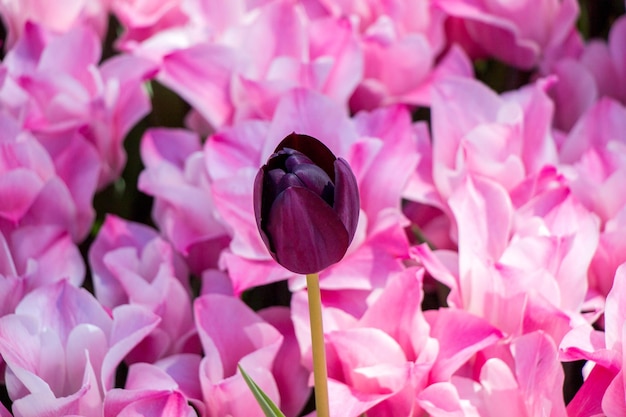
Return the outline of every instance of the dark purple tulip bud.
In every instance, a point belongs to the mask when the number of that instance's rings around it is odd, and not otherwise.
[[[342,259],[355,233],[359,214],[359,195],[356,179],[345,159],[338,158],[320,141],[310,136],[292,133],[282,141],[256,176],[254,190],[254,207],[256,220],[261,236],[273,258],[290,271],[303,274],[316,273]]]

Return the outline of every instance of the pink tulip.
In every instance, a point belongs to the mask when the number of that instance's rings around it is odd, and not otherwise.
[[[542,0],[538,2],[526,0],[518,1],[514,3],[488,0],[479,0],[470,2],[458,0],[436,0],[435,4],[454,19],[450,22],[456,29],[448,34],[459,34],[458,39],[453,37],[451,41],[469,45],[468,50],[478,54],[474,57],[493,57],[513,66],[523,69],[531,69],[558,52],[571,37],[580,36],[577,31],[575,25],[579,10],[576,0]]]
[[[372,305],[361,313],[354,312],[345,302],[350,298],[345,296],[346,290],[323,292],[325,336],[328,360],[330,409],[332,415],[358,416],[364,412],[371,416],[385,415],[394,412],[404,415],[414,415],[415,395],[427,384],[429,372],[437,355],[437,346],[429,336],[429,327],[420,309],[422,272],[413,268],[389,277],[387,287],[373,297]],[[304,362],[310,371],[311,367],[310,333],[305,291],[299,291],[292,299],[292,317]]]
[[[564,57],[556,62],[545,71],[555,74],[559,80],[550,92],[555,101],[555,126],[564,131],[569,131],[583,115],[587,111],[592,107],[598,98],[609,97],[626,105],[626,90],[624,57],[626,53],[626,18],[622,17],[611,26],[608,41],[593,39],[588,42],[580,52],[573,55]]]
[[[561,168],[568,180],[573,193],[587,208],[597,214],[602,221],[603,229],[600,239],[600,248],[595,254],[589,279],[591,287],[600,294],[606,295],[611,287],[614,274],[617,266],[626,260],[619,249],[621,240],[615,238],[622,228],[625,213],[623,208],[625,203],[622,181],[626,168],[623,157],[626,153],[625,141],[620,140],[626,114],[626,109],[619,103],[611,99],[603,98],[593,105],[580,119],[565,138],[560,150],[560,157],[565,166]]]
[[[604,331],[595,330],[590,324],[582,325],[569,332],[562,341],[560,347],[562,360],[568,361],[573,360],[585,359],[594,362],[593,367],[579,391],[568,406],[568,410],[572,416],[590,415],[603,413],[607,415],[619,415],[626,410],[626,400],[624,396],[624,375],[623,371],[624,357],[624,324],[626,317],[626,300],[624,291],[626,283],[626,268],[623,263],[616,271],[613,286],[606,299],[606,306],[604,316]]]
[[[449,203],[456,222],[458,237],[458,254],[450,251],[431,251],[424,244],[414,249],[417,257],[434,277],[451,289],[448,299],[449,305],[466,310],[486,319],[506,334],[519,335],[539,329],[549,332],[555,341],[559,341],[570,328],[570,320],[583,323],[585,319],[579,312],[586,301],[587,282],[585,273],[597,245],[599,229],[597,219],[570,196],[567,189],[551,180],[545,189],[538,188],[537,177],[528,184],[537,195],[523,195],[517,191],[527,188],[523,182],[511,197],[500,184],[477,177],[468,177],[450,198]],[[541,175],[550,178],[550,171]],[[513,201],[520,206],[515,209]]]
[[[104,417],[129,417],[139,415],[147,417],[197,417],[196,411],[188,404],[186,399],[182,394],[175,392],[153,390],[137,391],[119,389],[115,389],[108,392],[105,402],[103,414]]]
[[[104,307],[111,309],[124,304],[139,305],[159,316],[161,320],[157,328],[130,356],[129,361],[140,360],[144,362],[152,362],[160,357],[187,351],[193,352],[199,349],[192,315],[191,292],[189,285],[187,272],[183,262],[169,245],[158,236],[156,231],[142,225],[125,221],[114,216],[108,216],[90,248],[89,255],[93,275],[95,295]]]
[[[118,20],[124,29],[124,33],[117,41],[118,46],[123,50],[127,50],[131,49],[141,42],[149,38],[154,35],[176,26],[187,22],[189,18],[183,10],[182,4],[182,0],[160,0],[148,2],[132,2],[121,0],[109,0],[111,10]]]
[[[362,55],[350,22],[347,18],[311,20],[305,13],[304,6],[283,1],[255,3],[253,8],[242,1],[233,1],[225,5],[219,2],[190,2],[183,8],[171,1],[156,10],[137,11],[139,15],[130,18],[122,11],[122,18],[133,24],[146,25],[145,30],[130,31],[129,37],[136,31],[138,41],[127,39],[124,46],[133,50],[134,55],[150,59],[159,66],[158,80],[183,97],[213,129],[244,119],[269,119],[282,95],[294,88],[302,87],[322,92],[339,103],[346,105],[362,74]],[[201,92],[195,87],[200,84],[208,86]]]
[[[25,294],[37,288],[61,280],[68,279],[76,288],[82,284],[85,273],[85,267],[81,256],[78,250],[67,233],[56,226],[41,226],[29,226],[18,229],[6,236],[0,233],[0,296],[0,317],[12,313]]]
[[[138,186],[140,190],[155,197],[153,216],[157,225],[178,252],[184,256],[191,271],[198,274],[209,268],[216,268],[218,258],[222,250],[230,241],[226,228],[215,212],[215,204],[210,192],[210,180],[207,175],[200,146],[199,138],[191,132],[180,130],[169,130],[161,128],[147,131],[142,139],[141,153],[146,169],[140,174]]]
[[[282,342],[282,336],[277,330],[262,319],[237,298],[216,294],[208,294],[195,299],[195,318],[205,356],[200,363],[199,369],[203,400],[209,415],[260,416],[264,415],[237,369],[237,365],[241,365],[257,384],[275,403],[280,405],[278,388],[272,372],[272,366]],[[229,320],[219,320],[218,317],[229,317]]]
[[[123,389],[110,391],[105,398],[104,405],[105,415],[112,405],[114,406],[121,399],[131,405],[137,397],[142,402],[145,395],[153,395],[166,399],[174,397],[176,405],[181,397],[198,411],[198,415],[205,416],[205,406],[202,400],[202,392],[200,384],[199,366],[202,359],[200,354],[185,353],[168,356],[153,363],[137,362],[129,366],[128,373]],[[180,411],[186,413],[189,409],[181,406]]]
[[[87,27],[94,30],[100,39],[104,38],[107,29],[108,19],[107,0],[90,1],[86,0],[69,0],[62,8],[56,7],[47,1],[35,0],[10,0],[0,3],[0,13],[8,30],[6,47],[11,48],[23,36],[27,22],[32,22],[42,26],[56,33],[65,33],[75,27]]]
[[[553,87],[549,90],[550,95],[555,103],[554,127],[567,133],[574,126],[582,114],[583,114],[595,103],[598,97],[598,93],[597,86],[592,76],[582,63],[571,57],[567,57],[560,60],[553,65],[550,72],[556,76],[557,81]]]
[[[28,22],[25,32],[13,49],[9,51],[3,64],[7,67],[7,76],[0,92],[0,99],[7,111],[21,123],[21,128],[31,132],[44,146],[51,156],[59,173],[75,197],[90,204],[95,188],[102,188],[120,175],[126,158],[122,143],[126,135],[137,121],[146,114],[149,108],[149,102],[141,84],[153,71],[152,64],[137,58],[122,56],[111,59],[98,66],[100,55],[100,41],[93,32],[85,28],[78,27],[60,35],[50,34],[42,27]]]
[[[622,191],[623,187],[621,179],[626,168],[623,157],[626,153],[626,141],[622,139],[620,135],[626,127],[626,108],[615,100],[604,98],[595,103],[579,120],[564,140],[560,148],[559,154],[561,162],[568,165],[563,170],[576,197],[591,210],[598,214],[604,222],[616,216],[626,202],[624,195]]]
[[[7,365],[6,379],[9,396],[13,402],[13,412],[18,416],[40,416],[44,413],[75,414],[86,416],[101,416],[103,396],[113,387],[116,368],[130,351],[155,328],[159,320],[157,316],[139,307],[133,306],[123,306],[116,308],[111,317],[87,290],[74,288],[66,280],[37,289],[26,296],[17,307],[15,313],[0,318],[0,353]]]
[[[541,80],[518,91],[499,96],[485,85],[471,79],[451,78],[438,85],[434,92],[432,107],[433,165],[433,180],[440,194],[446,198],[467,172],[492,179],[510,190],[527,177],[539,171],[545,165],[558,163],[555,145],[550,129],[553,105],[546,93],[551,80]],[[454,125],[448,122],[455,119]]]
[[[476,379],[460,376],[453,376],[449,381],[432,384],[418,395],[418,402],[432,417],[445,416],[479,416],[483,417],[498,416],[506,409],[509,415],[522,417],[543,415],[563,417],[567,416],[562,396],[563,372],[557,357],[556,347],[550,338],[541,332],[534,332],[514,339],[507,348],[504,357],[491,357],[482,364]]]
[[[459,309],[444,309],[421,312],[423,269],[409,268],[401,273],[390,276],[386,287],[379,292],[370,294],[370,304],[363,313],[355,313],[341,296],[345,290],[323,292],[324,316],[330,382],[331,413],[338,415],[355,416],[365,412],[371,416],[399,415],[419,415],[416,396],[430,384],[439,381],[447,381],[454,373],[462,371],[477,353],[502,339],[502,333],[484,320]],[[310,368],[310,341],[308,326],[308,317],[304,292],[298,292],[292,300],[292,315],[303,358]]]
[[[624,240],[621,238],[626,230],[626,210],[621,210],[616,217],[606,222],[600,236],[598,247],[593,256],[588,277],[590,290],[591,290],[605,297],[612,288],[615,272],[620,265],[626,261],[626,249]]]
[[[0,192],[2,196],[0,206],[0,229],[7,236],[22,227],[52,226],[60,231],[66,231],[75,242],[84,236],[94,216],[94,210],[89,199],[94,195],[95,179],[87,170],[82,177],[72,179],[74,188],[70,188],[61,176],[50,156],[42,146],[30,133],[21,131],[13,119],[2,112],[0,119],[3,126],[1,137],[0,168],[3,174],[0,183]],[[85,157],[86,162],[94,162],[87,153]]]

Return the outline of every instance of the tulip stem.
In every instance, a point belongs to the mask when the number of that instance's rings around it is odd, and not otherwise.
[[[315,398],[317,417],[329,417],[329,404],[327,380],[327,369],[322,316],[321,305],[321,296],[319,284],[319,273],[313,273],[306,276],[309,308],[314,372]]]

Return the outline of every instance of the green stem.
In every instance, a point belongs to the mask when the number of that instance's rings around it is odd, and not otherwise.
[[[307,286],[310,321],[314,373],[315,393],[315,398],[317,417],[329,417],[329,405],[327,381],[327,370],[323,327],[321,305],[321,296],[319,284],[319,277],[318,273],[307,274]]]

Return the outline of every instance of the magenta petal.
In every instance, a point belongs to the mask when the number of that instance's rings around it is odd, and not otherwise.
[[[288,189],[279,195],[271,208],[267,225],[267,229],[272,241],[273,256],[283,266],[293,272],[304,274],[319,272],[330,265],[336,263],[344,256],[349,244],[349,237],[344,225],[332,208],[318,196],[308,189],[299,187],[294,187]]]
[[[346,228],[349,238],[350,243],[356,231],[359,216],[360,202],[357,181],[350,167],[346,161],[339,157],[335,163],[335,186],[334,209]]]

